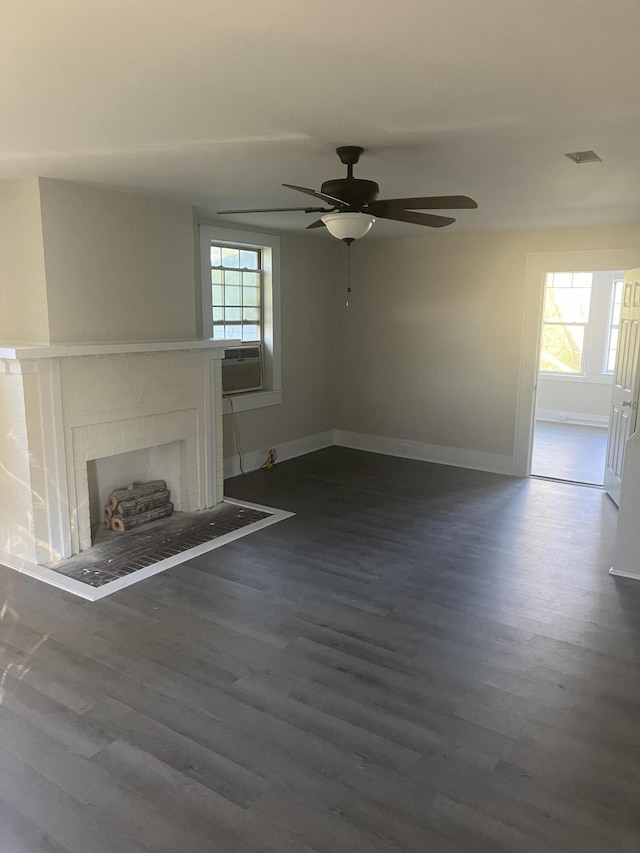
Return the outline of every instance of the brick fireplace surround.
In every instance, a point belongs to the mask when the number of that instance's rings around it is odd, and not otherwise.
[[[0,562],[59,586],[61,576],[45,567],[87,549],[91,544],[88,462],[105,457],[178,442],[180,450],[180,509],[189,512],[217,505],[223,498],[223,469],[221,359],[226,344],[206,340],[150,343],[0,347],[0,408],[6,420],[0,436]]]

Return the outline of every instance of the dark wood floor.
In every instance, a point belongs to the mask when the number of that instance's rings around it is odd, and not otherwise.
[[[608,435],[608,428],[548,421],[536,420],[534,429],[531,473],[537,476],[568,480],[593,485],[603,485]]]
[[[476,853],[637,853],[640,847],[640,584],[609,577],[617,512],[602,491],[544,481],[522,480],[333,448],[228,482],[231,495],[292,510],[298,515],[92,605],[1,568],[0,818],[2,853],[143,853],[294,853]]]

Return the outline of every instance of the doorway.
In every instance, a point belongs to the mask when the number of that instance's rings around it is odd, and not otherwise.
[[[604,486],[606,457],[613,383],[624,283],[624,271],[600,271],[547,272],[545,276],[537,378],[531,464],[531,475],[597,486]]]
[[[527,257],[526,282],[516,428],[514,447],[514,464],[513,471],[516,476],[530,476],[532,472],[532,459],[534,444],[534,430],[540,361],[541,337],[547,273],[573,273],[577,271],[603,272],[625,270],[640,266],[640,248],[620,248],[591,250],[530,253]],[[570,412],[574,409],[565,408],[560,411]]]

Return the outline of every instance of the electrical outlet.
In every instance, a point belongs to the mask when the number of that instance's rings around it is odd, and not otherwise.
[[[269,450],[268,455],[269,461],[272,465],[276,462],[277,456],[277,452],[275,448],[273,448]]]

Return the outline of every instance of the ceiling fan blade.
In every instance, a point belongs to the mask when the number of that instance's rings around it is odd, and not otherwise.
[[[285,183],[281,185],[313,196],[337,207],[342,208],[349,207],[344,201],[329,195],[311,189]]]
[[[455,218],[429,214],[425,214],[414,212],[397,210],[399,211],[388,211],[385,213],[375,213],[375,216],[383,219],[407,222],[425,226],[438,228],[446,226],[455,222]]]
[[[372,208],[383,205],[387,206],[387,210],[422,210],[447,209],[451,210],[456,209],[476,209],[478,205],[476,201],[466,196],[451,196],[421,197],[410,198],[388,199],[377,200],[368,206],[368,210],[371,209],[372,214],[377,215]]]
[[[322,227],[326,227],[325,224],[322,219],[318,219],[306,227],[305,231],[306,230]]]
[[[334,208],[308,207],[286,207],[282,208],[252,209],[219,210],[215,212],[215,215],[241,214],[275,212],[286,212],[295,211],[308,213],[315,212],[331,212]]]

